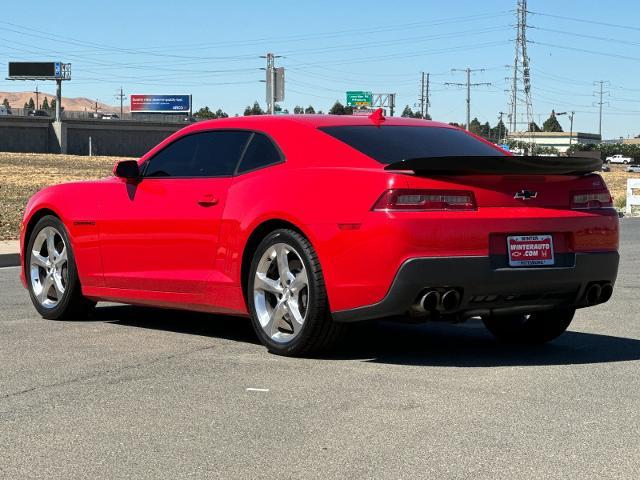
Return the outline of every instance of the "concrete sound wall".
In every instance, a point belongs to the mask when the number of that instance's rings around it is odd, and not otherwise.
[[[91,136],[92,155],[127,156],[139,156],[176,131],[182,128],[187,124],[113,120],[66,120],[61,123],[53,122],[51,118],[31,117],[7,116],[0,116],[0,151],[43,153],[63,153],[85,155],[89,155],[89,140]]]
[[[46,118],[30,117],[21,117],[9,115],[4,115],[0,117],[0,151],[15,152],[49,153],[52,149],[52,144],[56,143],[54,138],[51,138],[50,125],[50,119]]]
[[[66,154],[89,155],[89,140],[91,136],[92,155],[125,156],[140,156],[164,139],[179,129],[183,128],[186,124],[175,124],[127,121],[118,120],[72,121],[67,120],[62,123],[63,129],[62,137],[66,142]]]

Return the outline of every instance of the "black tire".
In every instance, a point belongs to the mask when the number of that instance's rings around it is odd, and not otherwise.
[[[548,342],[560,336],[569,326],[574,316],[575,309],[556,309],[538,312],[527,315],[523,314],[505,315],[494,315],[483,318],[483,322],[489,331],[499,340],[508,343],[531,344],[539,344]]]
[[[41,316],[46,319],[86,319],[92,312],[96,303],[85,298],[82,294],[73,251],[67,230],[58,217],[48,215],[41,218],[34,227],[28,239],[24,257],[27,286],[33,305]],[[67,252],[66,275],[66,284],[62,297],[55,306],[47,307],[41,304],[34,293],[31,281],[30,270],[31,256],[35,241],[39,233],[46,227],[53,227],[58,231],[64,242]]]
[[[295,231],[287,229],[279,229],[268,234],[257,247],[254,253],[249,271],[248,285],[246,294],[253,327],[260,341],[271,353],[287,356],[310,356],[331,349],[342,335],[345,326],[332,320],[330,313],[322,270],[316,253],[309,241],[302,235]],[[259,321],[253,294],[256,272],[262,256],[273,244],[283,243],[293,248],[299,253],[307,273],[308,283],[308,301],[304,323],[299,333],[290,342],[276,342],[264,331]]]

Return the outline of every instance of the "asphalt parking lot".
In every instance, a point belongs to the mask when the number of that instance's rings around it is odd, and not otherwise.
[[[330,356],[318,359],[289,359],[268,354],[257,342],[247,320],[113,305],[100,306],[95,319],[83,323],[40,320],[19,282],[17,268],[0,268],[0,478],[463,478],[475,479],[516,478],[640,478],[640,220],[622,220],[621,269],[613,299],[606,305],[579,311],[569,332],[551,344],[538,348],[507,347],[497,344],[476,320],[459,325],[381,325],[354,330],[349,343]]]

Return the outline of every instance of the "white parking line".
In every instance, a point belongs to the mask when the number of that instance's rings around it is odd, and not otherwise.
[[[261,388],[246,388],[246,391],[264,392],[269,392],[269,389]]]

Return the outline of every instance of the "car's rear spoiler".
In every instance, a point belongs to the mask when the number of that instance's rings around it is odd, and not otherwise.
[[[576,157],[521,156],[520,156],[495,155],[497,156],[461,156],[427,157],[408,159],[393,163],[385,166],[385,170],[410,170],[420,174],[439,175],[573,175],[579,175],[601,170],[602,166],[602,161],[596,158]]]

